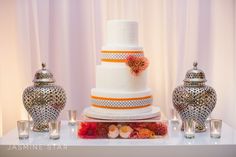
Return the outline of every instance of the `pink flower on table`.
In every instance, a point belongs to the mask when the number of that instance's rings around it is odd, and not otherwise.
[[[131,71],[131,73],[135,75],[136,76],[146,69],[148,67],[149,63],[147,58],[145,57],[138,57],[131,55],[129,55],[126,59],[126,65],[128,65],[130,67]]]

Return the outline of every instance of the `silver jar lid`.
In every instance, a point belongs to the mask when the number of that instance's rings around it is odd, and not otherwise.
[[[46,69],[46,64],[44,63],[42,63],[42,69],[38,70],[35,74],[33,82],[36,83],[54,83],[55,81],[53,77],[53,75],[50,71]]]
[[[192,82],[199,83],[197,82],[202,83],[203,83],[207,81],[205,78],[205,74],[202,70],[197,68],[198,63],[196,62],[194,62],[193,65],[193,69],[188,70],[185,76],[184,82],[190,83]]]

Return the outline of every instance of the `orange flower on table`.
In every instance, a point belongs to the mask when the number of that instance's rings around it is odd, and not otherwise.
[[[156,122],[158,123],[154,122],[153,123],[149,123],[147,126],[148,129],[152,131],[157,135],[159,136],[163,136],[167,134],[167,131],[168,129],[166,124],[161,122]]]
[[[150,130],[145,128],[142,128],[138,130],[138,135],[137,133],[138,138],[144,139],[147,138],[152,138],[156,135],[155,134],[154,132]]]

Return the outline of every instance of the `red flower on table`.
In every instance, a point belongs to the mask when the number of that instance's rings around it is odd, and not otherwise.
[[[97,131],[96,132],[98,137],[101,138],[107,138],[108,136],[108,131],[110,123],[103,122],[105,123],[101,122],[98,122],[97,125]]]
[[[138,131],[137,130],[133,131],[130,135],[130,138],[133,139],[138,139],[139,138],[138,133]]]
[[[92,138],[97,138],[97,124],[94,122],[82,122],[80,125],[80,127],[78,131],[78,136],[82,138],[89,138],[94,139]]]
[[[149,129],[155,133],[155,135],[163,136],[167,134],[167,125],[161,122],[156,122],[158,123],[155,122],[151,122],[153,123],[149,123],[147,126],[148,130]]]
[[[135,75],[136,76],[147,68],[149,64],[148,59],[145,57],[138,57],[131,55],[129,55],[126,59],[126,65],[128,65],[131,69],[131,73]]]

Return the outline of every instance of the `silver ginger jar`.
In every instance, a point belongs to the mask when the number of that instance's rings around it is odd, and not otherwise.
[[[180,115],[180,116],[183,122],[184,121],[188,119],[194,119],[194,120],[196,124],[196,129],[195,127],[196,132],[202,132],[206,131],[206,129],[205,124],[206,120],[214,108],[216,103],[216,93],[214,89],[212,87],[205,85],[206,80],[205,75],[203,71],[197,68],[197,64],[196,61],[193,65],[193,69],[189,70],[186,75],[184,81],[184,85],[182,85],[176,88],[173,92],[173,96],[172,98],[173,104],[175,108]],[[182,128],[183,130],[183,126],[182,124]]]
[[[24,90],[23,95],[23,102],[26,109],[32,118],[33,120],[34,125],[33,127],[33,131],[37,131],[41,132],[48,131],[48,122],[51,120],[56,120],[58,117],[61,111],[64,107],[66,102],[66,96],[65,92],[61,87],[54,84],[55,81],[51,72],[46,69],[46,66],[43,62],[42,67],[42,69],[37,71],[34,77],[34,85],[29,87]]]

